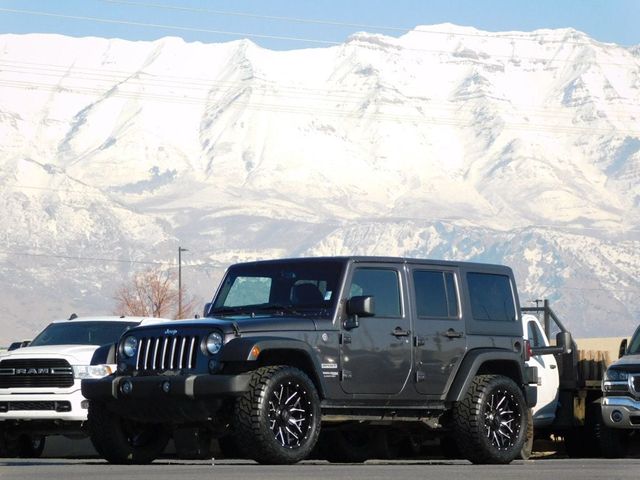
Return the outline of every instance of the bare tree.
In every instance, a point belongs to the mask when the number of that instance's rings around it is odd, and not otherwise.
[[[137,273],[130,282],[125,284],[118,288],[114,297],[117,302],[116,314],[121,315],[155,317],[178,318],[178,298],[177,277],[174,272],[155,268],[151,268],[142,272]],[[197,301],[194,297],[190,297],[183,285],[182,292],[182,313],[181,318],[188,318],[193,316],[196,310]]]

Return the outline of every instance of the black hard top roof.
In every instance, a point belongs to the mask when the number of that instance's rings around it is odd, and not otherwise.
[[[325,256],[323,257],[303,257],[263,260],[248,262],[241,262],[242,265],[280,263],[296,262],[300,261],[309,262],[325,262],[330,261],[344,263],[395,263],[448,266],[451,267],[460,267],[468,269],[480,269],[485,268],[511,270],[510,267],[503,265],[472,262],[456,261],[436,259],[421,259],[405,257],[369,256]]]

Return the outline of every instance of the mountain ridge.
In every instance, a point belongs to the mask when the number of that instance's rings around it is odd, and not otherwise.
[[[507,263],[516,271],[523,302],[547,296],[562,315],[579,318],[569,325],[578,334],[598,335],[603,316],[617,319],[607,329],[618,335],[629,334],[637,321],[640,262],[632,253],[640,238],[640,50],[595,41],[573,29],[493,33],[445,24],[419,27],[398,37],[358,32],[338,46],[271,52],[246,39],[212,45],[169,37],[152,42],[34,34],[0,36],[0,196],[4,251],[0,251],[3,312],[0,321],[17,337],[29,336],[53,317],[67,317],[72,309],[85,314],[110,312],[114,289],[134,272],[152,265],[174,268],[177,245],[187,246],[185,281],[203,300],[209,297],[228,262],[277,256],[349,254],[387,254]],[[0,345],[16,338],[0,333]]]

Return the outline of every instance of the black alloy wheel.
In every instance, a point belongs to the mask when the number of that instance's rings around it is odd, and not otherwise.
[[[520,415],[519,403],[515,398],[513,394],[504,388],[500,388],[491,393],[486,403],[484,415],[484,425],[487,438],[490,442],[497,450],[504,451],[513,447],[518,440],[520,431]]]
[[[264,464],[292,464],[306,458],[314,448],[320,432],[320,401],[315,385],[305,373],[296,367],[281,365],[257,368],[252,374],[248,391],[236,401],[232,436],[244,458],[249,458]]]
[[[299,448],[306,437],[310,427],[313,410],[309,395],[300,383],[289,380],[285,383],[281,383],[273,389],[269,402],[269,416],[270,428],[276,440],[285,448]]]

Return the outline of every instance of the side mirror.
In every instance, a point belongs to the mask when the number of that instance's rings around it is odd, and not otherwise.
[[[203,317],[207,317],[208,314],[210,309],[211,309],[212,303],[213,302],[209,302],[205,303],[203,311]]]
[[[619,358],[624,357],[622,356],[626,355],[628,342],[627,338],[625,338],[621,341],[619,349]]]
[[[568,354],[572,352],[573,339],[570,332],[559,332],[556,336],[556,345],[562,348],[562,354]]]
[[[350,316],[366,317],[375,315],[375,306],[374,297],[370,296],[355,296],[350,298],[347,302],[347,314]]]
[[[375,309],[374,298],[371,296],[353,296],[347,302],[346,307],[348,318],[344,321],[343,326],[346,330],[350,330],[359,327],[359,317],[371,316],[375,315]]]

